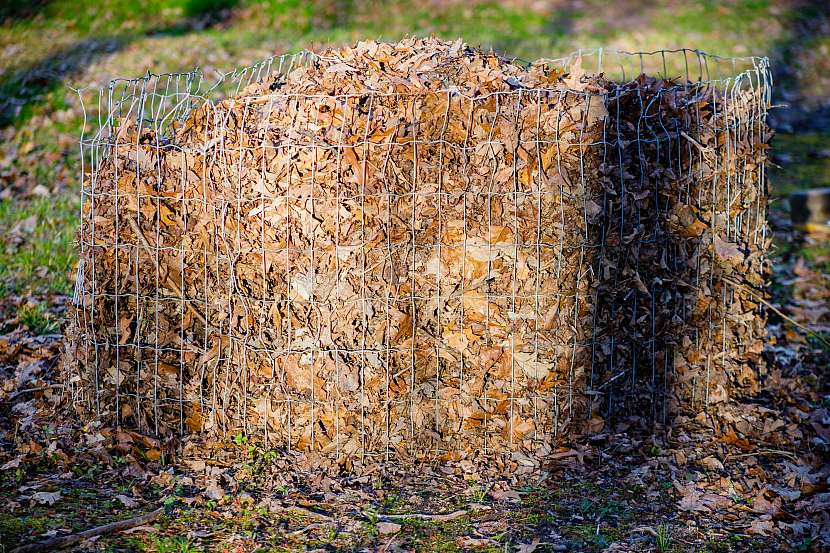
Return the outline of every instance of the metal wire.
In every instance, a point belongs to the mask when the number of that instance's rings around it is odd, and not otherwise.
[[[266,180],[268,152],[331,151],[340,176],[349,151],[362,151],[360,173],[367,175],[370,149],[385,151],[384,172],[398,145],[393,140],[349,135],[343,118],[335,142],[321,144],[299,131],[280,145],[268,142],[264,128],[250,128],[246,119],[303,101],[363,103],[368,113],[388,99],[408,103],[416,122],[424,101],[416,95],[378,93],[330,96],[274,93],[232,100],[244,104],[237,130],[230,129],[231,107],[219,103],[262,79],[315,61],[311,53],[275,57],[223,74],[208,86],[201,71],[112,80],[106,88],[79,90],[85,116],[82,150],[80,260],[74,294],[78,343],[89,351],[85,367],[70,376],[75,402],[98,418],[160,435],[192,432],[190,421],[196,412],[204,430],[223,433],[242,431],[274,446],[320,448],[335,455],[390,459],[406,449],[411,456],[448,454],[463,448],[454,437],[470,420],[448,420],[447,411],[463,401],[482,406],[484,434],[483,455],[517,449],[515,425],[526,417],[534,421],[536,451],[548,451],[582,419],[648,412],[655,423],[668,420],[674,354],[679,347],[657,313],[668,299],[676,319],[692,318],[684,286],[717,288],[706,252],[694,257],[672,242],[664,223],[672,201],[710,209],[710,222],[754,188],[754,201],[724,223],[723,239],[762,245],[767,238],[762,198],[766,192],[764,170],[750,170],[741,143],[762,141],[772,85],[767,58],[722,58],[687,49],[628,53],[597,48],[546,62],[569,69],[578,66],[624,83],[646,73],[675,80],[660,90],[620,86],[607,93],[526,88],[471,97],[450,89],[439,93],[468,106],[470,120],[476,107],[495,101],[496,114],[517,122],[527,105],[561,104],[578,95],[586,114],[597,101],[610,109],[600,140],[590,139],[583,125],[577,138],[543,138],[537,123],[535,138],[520,145],[540,159],[542,152],[555,147],[557,165],[568,147],[579,150],[578,188],[587,192],[600,170],[606,186],[593,196],[569,194],[561,182],[554,196],[521,187],[516,155],[512,155],[511,190],[498,190],[494,162],[489,190],[447,189],[441,169],[436,183],[424,183],[417,149],[438,147],[440,169],[450,155],[463,161],[462,180],[473,155],[487,150],[489,162],[497,159],[492,133],[483,143],[447,141],[448,111],[438,137],[419,137],[416,124],[409,145],[415,150],[410,192],[367,190],[365,178],[356,191],[342,190],[339,179],[332,200],[287,187],[277,195],[245,193],[242,182],[243,157],[252,152],[262,156],[261,178]],[[470,362],[463,351],[451,362],[441,332],[456,324],[465,335],[465,301],[472,297],[463,279],[448,283],[440,265],[441,256],[460,249],[463,276],[473,243],[467,232],[470,214],[485,206],[488,236],[494,235],[493,204],[512,206],[511,242],[486,242],[489,275],[497,255],[507,260],[506,283],[491,282],[484,294],[486,330],[495,324],[490,305],[504,305],[510,316],[507,346],[510,352],[509,394],[493,398],[487,385],[473,392],[468,378]],[[290,291],[296,281],[316,290],[329,276],[318,273],[318,249],[266,246],[266,220],[290,229],[299,215],[278,207],[309,201],[310,211],[330,200],[339,205],[383,205],[388,228],[393,226],[393,208],[412,202],[406,237],[372,244],[363,218],[353,236],[344,236],[340,209],[335,209],[335,282],[329,299],[310,296],[298,306]],[[218,173],[226,180],[225,195],[195,194],[184,165],[171,193],[142,189],[141,182],[166,180],[157,154],[152,165],[141,163],[140,152],[189,152],[169,139],[194,109],[207,109],[201,182]],[[534,363],[555,343],[567,367],[567,378],[542,394],[518,376],[516,357],[520,328],[529,333]],[[690,405],[708,408],[714,372],[724,370],[729,347],[726,317],[711,307],[696,331],[699,346],[720,336],[721,356],[707,350],[703,383],[695,383]],[[721,125],[718,151],[701,149],[700,114],[689,110],[686,120],[671,119],[665,107],[679,90],[689,97],[711,97]],[[170,242],[161,231],[164,201],[173,203],[185,229],[193,228],[192,213],[210,213],[214,247]],[[377,290],[366,282],[377,247],[384,265],[398,261],[409,268],[411,292],[402,298],[391,285]],[[635,273],[654,271],[640,262],[661,251],[667,272],[688,275],[695,283],[647,282],[648,293],[618,293]],[[325,319],[357,312],[359,335],[352,344],[321,343]],[[558,225],[567,230],[565,203],[580,205],[582,221],[573,236],[553,239],[542,209],[551,201],[559,202]],[[308,366],[311,395],[289,391],[279,372],[293,358]],[[280,322],[271,327],[264,322],[283,310],[291,318],[308,303],[314,321],[313,340]],[[650,170],[657,166],[686,182],[706,183],[668,200]],[[442,243],[444,210],[462,202],[463,243]],[[135,175],[123,175],[116,163],[115,182],[130,180],[136,186],[102,186],[101,168],[111,159],[134,158]],[[438,237],[433,244],[418,244],[419,205],[435,205]],[[401,358],[410,391],[421,387],[434,408],[424,415],[413,392],[400,401],[392,391]],[[397,306],[411,314],[411,345],[399,348],[389,338]],[[564,338],[552,336],[539,325],[559,303],[572,306],[555,317],[575,330]],[[116,207],[112,232],[96,230],[101,205],[134,205],[135,223]],[[358,252],[358,290],[347,293],[340,252]],[[419,346],[416,314],[427,305],[435,306],[435,333]],[[417,281],[419,249],[438,258],[434,287]],[[543,259],[555,258],[557,280],[573,279],[573,290],[549,289],[541,277]],[[314,392],[320,364],[331,358],[331,397],[319,399]],[[236,266],[257,255],[258,291],[237,279]],[[358,442],[340,426],[347,405],[360,405]],[[520,211],[535,205],[531,241],[520,240]],[[112,286],[98,284],[104,250],[113,251]],[[499,402],[507,402],[507,443],[494,439],[505,431],[491,419]],[[282,287],[267,283],[268,267],[285,259]],[[120,235],[132,224],[155,231],[130,243]],[[258,242],[241,235],[245,209],[258,230]],[[222,302],[211,300],[214,275],[227,276]],[[330,446],[321,445],[320,424],[329,417],[335,424]],[[725,180],[702,169],[706,157],[727,168]],[[429,379],[416,378],[420,355],[432,355]],[[635,106],[640,115],[631,129],[621,115],[622,104]],[[128,123],[150,141],[140,145],[121,136]],[[368,394],[366,384],[381,367],[382,394]],[[722,284],[720,302],[729,306],[737,300],[733,286]],[[175,287],[162,266],[175,258],[180,266]],[[644,213],[631,197],[652,196],[655,211]],[[206,322],[202,336],[189,332],[186,322],[195,317]],[[519,270],[532,272],[532,290],[519,289]],[[231,146],[223,137],[248,132],[247,145]],[[374,339],[370,325],[380,312],[384,339]],[[358,367],[359,382],[344,384],[345,368]],[[433,437],[429,452],[414,448],[425,432]],[[592,321],[582,339],[577,328],[586,309]],[[595,204],[605,213],[600,225],[591,224]],[[649,329],[647,335],[619,331],[625,325]],[[201,275],[201,291],[191,285],[185,275]],[[265,385],[251,374],[269,368]],[[697,261],[691,273],[681,266],[690,256]],[[635,256],[621,243],[633,236]],[[128,365],[135,382],[126,382],[122,373]],[[310,179],[320,170],[315,156]],[[114,329],[103,328],[104,319],[114,321]],[[444,306],[459,305],[457,317]],[[163,422],[173,412],[175,427]],[[308,258],[303,272],[295,265]]]

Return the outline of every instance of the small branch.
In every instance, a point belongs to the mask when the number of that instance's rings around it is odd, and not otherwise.
[[[152,512],[132,518],[107,524],[93,528],[77,533],[54,538],[15,548],[9,553],[36,553],[46,551],[51,551],[68,547],[90,538],[105,534],[117,533],[132,528],[150,523],[160,517],[165,512],[163,507]]]
[[[659,537],[657,533],[652,527],[645,526],[641,526],[633,529],[629,532],[634,533],[644,533],[650,535],[655,538]]]
[[[320,518],[326,520],[332,520],[333,518],[330,514],[320,511],[315,510],[308,508],[296,505],[290,506],[280,506],[279,509],[283,512],[290,513],[292,512],[297,513],[301,513],[306,516],[314,518]]]
[[[417,513],[401,514],[377,514],[378,519],[383,520],[391,520],[412,519],[427,520],[439,522],[445,522],[455,520],[469,514],[470,511],[464,510],[459,510],[446,514]],[[489,510],[490,506],[479,505],[478,510]],[[369,518],[369,513],[364,513],[365,517]]]
[[[32,392],[44,391],[50,389],[59,389],[64,388],[64,385],[58,384],[53,384],[55,385],[50,385],[30,388],[19,390],[9,395],[9,397],[7,401],[16,398],[17,396]]]
[[[706,148],[696,140],[689,135],[684,131],[680,131],[680,135],[687,140],[692,144],[702,153],[706,154],[709,150]]]
[[[0,403],[9,403],[19,396],[28,393],[48,390],[49,389],[62,389],[66,386],[58,384],[50,385],[28,388],[16,391],[12,393],[5,399],[0,400]]]
[[[322,527],[322,523],[312,523],[304,527],[286,534],[292,536],[301,536],[309,534],[311,530],[316,529]]]
[[[817,339],[826,346],[830,347],[830,342],[821,335],[815,332],[806,326],[796,321],[784,313],[779,309],[762,298],[759,298],[759,301],[771,309],[777,314],[798,328],[802,329],[803,331]]]
[[[760,451],[738,454],[729,454],[724,457],[724,462],[730,459],[743,458],[764,455],[779,455],[784,456],[794,461],[798,460],[797,456],[793,453],[782,450],[767,449],[758,450]]]
[[[772,310],[781,317],[791,324],[817,339],[826,346],[830,347],[830,342],[821,335],[815,332],[808,327],[798,322],[787,315],[774,305],[763,298],[758,290],[748,285],[726,278],[722,279],[729,284],[746,289],[748,289],[757,296],[752,299],[756,299],[761,303]]]

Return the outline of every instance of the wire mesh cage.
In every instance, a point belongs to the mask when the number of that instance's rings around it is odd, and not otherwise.
[[[556,447],[633,414],[651,423],[666,423],[674,414],[693,414],[729,397],[756,391],[761,376],[764,315],[761,308],[767,249],[765,164],[771,82],[766,58],[721,58],[690,50],[632,53],[593,49],[523,67],[513,62],[492,86],[492,65],[482,64],[482,82],[397,83],[393,89],[326,89],[311,78],[372,83],[346,62],[306,53],[277,57],[219,76],[210,86],[200,71],[113,81],[104,89],[80,91],[90,113],[81,142],[84,161],[78,271],[66,371],[73,402],[84,415],[164,436],[202,432],[219,437],[243,431],[273,447],[304,451],[349,464],[396,458],[461,459],[507,455],[516,464],[534,466]],[[440,48],[473,67],[476,55],[448,43]]]

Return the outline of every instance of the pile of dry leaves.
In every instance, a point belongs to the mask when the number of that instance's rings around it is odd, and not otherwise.
[[[387,458],[473,460],[495,454],[501,469],[532,468],[567,440],[602,431],[610,415],[651,412],[651,421],[665,421],[669,413],[692,413],[758,388],[764,325],[761,291],[765,276],[766,233],[763,164],[769,134],[764,121],[769,91],[730,80],[692,83],[645,77],[621,84],[571,67],[522,66],[458,43],[412,38],[397,44],[367,43],[314,56],[307,65],[249,86],[233,97],[197,106],[167,130],[142,115],[124,118],[92,147],[105,152],[84,184],[85,217],[79,235],[81,263],[66,371],[72,402],[84,415],[163,436],[202,431],[220,437],[241,433],[290,450],[309,451],[322,467],[338,461],[356,472]]]

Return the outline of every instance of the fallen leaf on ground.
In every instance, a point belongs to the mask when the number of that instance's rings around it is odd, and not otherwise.
[[[723,470],[724,467],[721,461],[716,458],[712,456],[708,456],[703,459],[699,462],[702,466],[710,470],[717,471]]]
[[[772,520],[760,520],[753,521],[747,531],[749,534],[760,535],[766,535],[774,530],[774,525]]]
[[[133,508],[137,506],[138,502],[134,499],[128,496],[124,495],[116,495],[116,499],[122,503],[125,507],[129,508]]]
[[[398,533],[401,529],[401,525],[396,523],[390,522],[378,522],[377,526],[379,533],[383,535],[388,535]]]
[[[32,495],[32,500],[39,504],[44,504],[53,505],[61,498],[61,494],[58,490],[58,492],[37,492]]]
[[[209,498],[209,499],[218,500],[222,499],[225,495],[224,490],[219,486],[215,480],[211,480],[205,490],[205,496]]]

